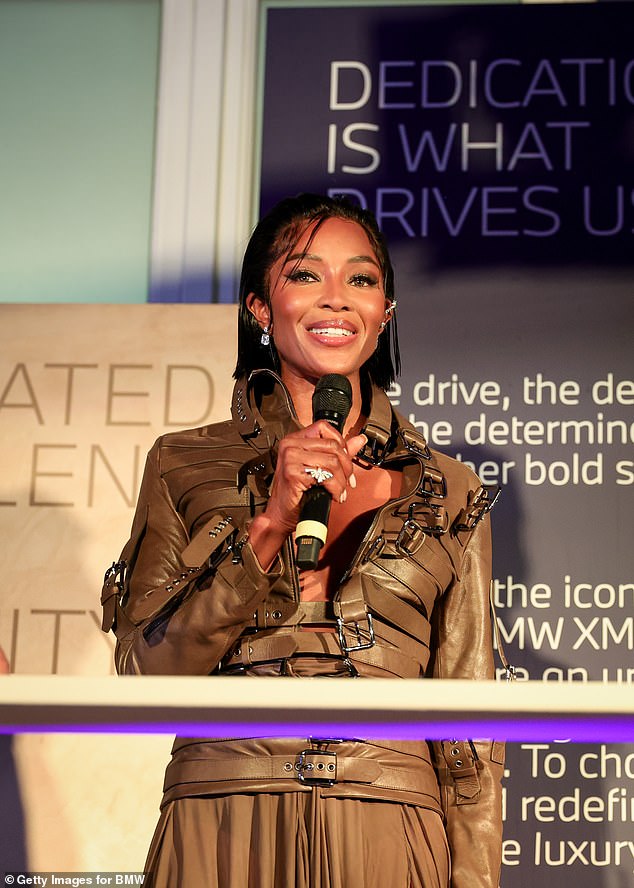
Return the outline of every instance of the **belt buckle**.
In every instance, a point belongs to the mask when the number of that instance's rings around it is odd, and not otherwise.
[[[446,480],[444,476],[440,471],[429,465],[425,465],[422,479],[418,489],[423,496],[432,498],[445,499],[447,495],[447,489]]]
[[[404,521],[403,525],[396,539],[395,546],[399,551],[406,555],[412,556],[418,550],[421,533],[424,539],[425,533],[424,528],[413,519],[410,514],[410,517]]]
[[[393,442],[391,437],[387,436],[384,430],[368,423],[361,431],[367,437],[367,442],[356,455],[356,459],[360,462],[372,465],[381,465],[385,460],[392,447]]]
[[[432,454],[424,438],[415,433],[412,433],[410,429],[399,429],[400,436],[405,447],[409,452],[426,460],[431,459]]]
[[[337,780],[337,761],[335,752],[329,752],[312,749],[304,749],[299,754],[299,758],[296,767],[298,774],[298,779],[300,783],[311,786],[332,786]]]
[[[113,562],[111,566],[105,571],[103,584],[110,582],[111,586],[117,584],[122,585],[124,573],[127,563],[123,561]]]
[[[496,503],[501,493],[501,487],[498,485],[481,485],[476,492],[471,502],[459,515],[454,526],[457,531],[472,531],[477,524],[493,507]]]
[[[375,645],[375,639],[372,615],[367,612],[366,617],[368,627],[366,631],[369,637],[369,641],[365,642],[362,641],[361,628],[359,622],[356,621],[352,624],[354,628],[353,631],[356,634],[357,644],[349,644],[346,639],[345,634],[346,625],[341,617],[337,617],[337,629],[339,642],[342,652],[347,654],[353,651],[365,650],[371,648]]]

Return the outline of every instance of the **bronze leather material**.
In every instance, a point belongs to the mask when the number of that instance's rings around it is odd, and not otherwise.
[[[480,793],[480,784],[478,778],[478,760],[475,751],[467,741],[461,741],[455,740],[436,742],[433,747],[439,749],[445,761],[447,767],[456,786],[457,804],[475,803]]]
[[[326,601],[310,601],[288,602],[281,600],[269,601],[259,606],[254,613],[253,618],[245,627],[259,630],[287,626],[300,626],[321,625],[335,622],[335,603]],[[364,592],[365,598],[373,612],[380,616],[385,621],[399,628],[401,633],[405,631],[420,643],[429,646],[430,626],[426,617],[421,615],[414,607],[401,601],[393,595],[374,584],[368,585]]]
[[[324,793],[356,797],[358,792],[364,798],[368,790],[373,789],[373,797],[390,798],[392,793],[405,794],[410,801],[441,813],[438,785],[424,744],[419,744],[421,756],[360,741],[346,740],[331,742],[307,739],[274,740],[262,738],[215,742],[215,757],[210,761],[205,741],[197,741],[175,748],[174,758],[166,770],[163,804],[188,792],[187,784],[205,785],[207,794],[257,791],[263,782],[272,787],[269,791],[310,791],[315,775]],[[314,776],[302,769],[302,760],[308,752],[312,758]],[[323,760],[316,759],[315,754],[324,754]],[[323,772],[317,770],[318,764],[324,764]],[[328,765],[335,765],[332,771],[327,771]]]
[[[336,635],[325,632],[291,632],[285,633],[266,634],[260,633],[253,636],[243,636],[237,646],[223,659],[220,671],[230,672],[238,668],[249,671],[250,667],[265,663],[272,663],[294,658],[299,655],[329,656],[336,659],[344,659]],[[357,669],[363,664],[383,670],[388,674],[397,677],[417,678],[421,676],[420,658],[411,657],[400,650],[376,643],[372,648],[356,652],[354,662]]]
[[[263,572],[246,537],[250,520],[266,506],[266,474],[249,475],[249,468],[275,465],[278,440],[298,425],[287,392],[273,373],[262,371],[236,383],[233,421],[166,435],[157,441],[148,456],[130,539],[120,557],[127,566],[105,592],[106,625],[114,612],[117,669],[123,673],[212,674],[236,646],[252,640],[256,646],[295,645],[292,674],[347,674],[336,634],[322,633],[337,656],[310,658],[315,632],[303,631],[320,612],[316,609],[299,631],[280,630],[277,640],[273,614],[279,609],[286,615],[301,603],[293,546],[286,544],[271,569]],[[466,531],[462,518],[476,498],[481,482],[467,467],[428,447],[420,435],[393,410],[384,392],[372,390],[365,459],[402,472],[401,495],[378,509],[332,603],[332,617],[340,615],[347,638],[355,638],[355,625],[366,639],[367,616],[374,616],[375,643],[365,650],[350,650],[348,661],[360,676],[421,676],[420,695],[425,696],[424,678],[492,679],[494,673],[488,596],[491,563],[490,522],[485,510]],[[503,763],[499,743],[477,741],[477,768],[462,791],[442,755],[420,765],[438,787],[452,854],[452,888],[495,888],[501,857],[501,778]],[[188,570],[181,555],[200,530],[217,514],[236,528],[201,571],[177,586],[171,581]],[[345,796],[352,785],[357,798],[384,798],[418,805],[416,793],[342,781],[320,791]],[[202,795],[221,784],[184,780],[178,784],[181,795]],[[248,663],[250,674],[279,674],[282,658]],[[201,756],[212,770],[222,748],[212,741],[200,741]],[[283,780],[255,780],[253,792],[276,793]],[[239,760],[246,754],[241,740],[226,745]],[[178,774],[181,758],[177,740],[170,774]],[[271,740],[266,754],[276,756],[285,740]],[[360,740],[351,754],[362,757],[369,744]],[[253,616],[269,613],[263,634]],[[243,780],[227,781],[228,792],[238,792]],[[390,744],[381,752],[387,768],[390,761]],[[246,477],[258,477],[258,484],[238,483]],[[423,741],[411,745],[412,754],[427,744]]]
[[[450,888],[449,848],[441,815],[422,806],[402,805],[375,799],[369,804],[357,798],[331,797],[318,787],[306,792],[238,793],[178,799],[162,808],[144,870],[145,888],[323,888]]]
[[[197,533],[181,554],[181,558],[185,566],[189,568],[200,568],[210,557],[235,530],[233,523],[230,518],[219,514],[213,516]]]

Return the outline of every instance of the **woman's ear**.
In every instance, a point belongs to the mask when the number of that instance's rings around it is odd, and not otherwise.
[[[258,296],[252,292],[247,296],[246,303],[247,308],[255,318],[258,323],[262,328],[266,327],[270,327],[271,317],[270,307]]]
[[[393,313],[396,307],[396,300],[392,300],[386,299],[386,308],[384,313],[384,317],[379,327],[379,334],[383,332],[393,316]]]

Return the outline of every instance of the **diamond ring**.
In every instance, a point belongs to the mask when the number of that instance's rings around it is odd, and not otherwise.
[[[319,484],[321,484],[326,481],[332,478],[333,474],[327,470],[323,469],[320,467],[308,467],[304,469],[305,473],[309,475]]]

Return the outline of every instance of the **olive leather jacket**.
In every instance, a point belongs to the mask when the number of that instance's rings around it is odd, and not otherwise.
[[[466,466],[429,448],[422,436],[393,409],[385,393],[373,387],[361,461],[402,471],[401,494],[377,510],[332,602],[300,602],[298,573],[290,538],[271,568],[263,572],[248,542],[248,523],[266,504],[280,438],[299,427],[287,390],[271,371],[255,371],[248,380],[238,380],[234,389],[231,420],[197,429],[167,434],[149,452],[130,539],[107,574],[102,593],[103,629],[117,635],[116,662],[120,674],[256,674],[371,676],[419,678],[491,679],[494,675],[489,598],[491,560],[488,492]],[[235,740],[177,738],[166,774],[163,804],[185,796],[250,792],[311,791],[316,785],[324,795],[389,800],[437,809],[445,819],[452,862],[452,888],[497,888],[501,861],[503,744],[495,741],[378,741],[353,739],[334,742],[257,737]],[[332,626],[332,632],[311,631],[311,624]]]

